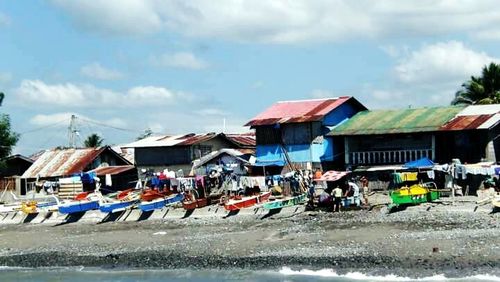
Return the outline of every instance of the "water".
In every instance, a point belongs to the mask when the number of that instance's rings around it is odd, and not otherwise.
[[[278,271],[222,270],[145,270],[138,269],[130,270],[111,270],[80,268],[62,268],[40,269],[12,268],[4,268],[0,269],[0,281],[4,282],[19,281],[37,282],[44,281],[50,282],[57,281],[85,282],[89,281],[96,282],[130,282],[135,281],[156,282],[191,281],[195,282],[202,281],[273,281],[293,282],[312,281],[335,281],[339,282],[374,281],[394,282],[407,281],[443,281],[464,282],[468,281],[475,282],[489,282],[500,281],[500,277],[488,275],[479,275],[471,277],[455,278],[448,278],[443,275],[439,275],[417,279],[413,279],[406,277],[400,277],[395,275],[379,276],[372,276],[357,272],[353,272],[341,275],[332,270],[327,269],[315,271],[307,270],[294,270],[285,267]]]

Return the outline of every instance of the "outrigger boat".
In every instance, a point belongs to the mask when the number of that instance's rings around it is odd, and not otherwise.
[[[283,208],[298,205],[304,203],[307,199],[307,195],[308,194],[304,193],[302,194],[297,196],[291,197],[287,197],[285,198],[267,202],[262,205],[264,209],[270,210]]]
[[[174,194],[167,197],[162,198],[158,198],[151,201],[141,201],[138,208],[145,212],[152,211],[156,209],[160,209],[166,206],[169,206],[180,202],[184,199],[184,195],[181,193],[177,194]]]
[[[124,210],[130,208],[135,204],[139,202],[140,198],[140,193],[136,191],[132,191],[132,189],[127,190],[116,193],[116,199],[108,196],[104,196],[101,201],[99,205],[99,211],[106,213],[112,213]]]
[[[268,201],[271,195],[271,192],[265,192],[263,193],[258,195],[242,197],[235,197],[231,199],[224,203],[224,208],[229,211],[240,210],[240,209],[252,207],[258,204],[260,204]]]
[[[439,192],[435,184],[431,182],[427,183],[421,184],[416,184],[409,187],[403,187],[393,191],[389,194],[393,202],[393,205],[413,205],[427,202],[431,202],[439,198],[440,196]]]
[[[94,210],[99,208],[99,203],[103,197],[99,191],[96,191],[91,193],[87,192],[83,192],[75,196],[75,199],[69,202],[63,203],[59,205],[59,212],[65,214],[69,214],[81,212],[85,212],[90,210]]]
[[[27,214],[33,214],[38,213],[44,211],[57,211],[60,203],[58,198],[54,196],[52,196],[52,200],[50,201],[44,201],[42,202],[34,200],[30,201],[26,201],[21,203],[20,210]]]

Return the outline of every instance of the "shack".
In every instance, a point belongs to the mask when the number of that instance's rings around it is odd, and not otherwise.
[[[321,168],[325,170],[335,166],[337,162],[343,163],[343,140],[338,138],[336,143],[332,138],[326,135],[332,128],[344,122],[357,113],[367,109],[354,98],[345,96],[336,98],[277,102],[245,124],[255,130],[257,143],[256,150],[257,165],[266,166],[284,166],[287,158],[298,167],[304,169]]]

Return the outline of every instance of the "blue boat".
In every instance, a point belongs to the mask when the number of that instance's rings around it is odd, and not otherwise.
[[[134,204],[137,203],[137,200],[132,200],[128,201],[125,201],[110,203],[101,204],[99,207],[99,210],[104,213],[111,213],[121,211],[126,209],[130,207]]]
[[[166,206],[172,205],[176,203],[181,202],[184,198],[183,194],[177,194],[166,198],[162,198],[151,201],[145,202],[141,202],[139,205],[140,210],[146,212],[148,211],[152,211],[156,209],[160,209]]]
[[[87,201],[89,200],[85,200],[81,201],[76,201],[71,203],[63,204],[59,207],[59,212],[65,214],[70,214],[80,212],[85,212],[91,210],[98,209],[99,207],[99,200]]]

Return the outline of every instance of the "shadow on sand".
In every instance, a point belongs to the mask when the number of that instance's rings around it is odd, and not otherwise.
[[[225,216],[222,218],[226,218],[237,215],[238,213],[239,215],[240,210],[233,210],[231,211]]]
[[[67,215],[64,221],[60,223],[55,225],[55,226],[59,226],[68,224],[77,222],[84,216],[86,212],[75,212],[77,213],[72,213]]]
[[[125,211],[120,211],[116,212],[108,213],[98,224],[106,223],[108,222],[112,222],[116,221],[125,214]]]
[[[154,210],[150,211],[143,211],[140,216],[137,220],[138,221],[143,221],[149,219],[152,215],[154,211]]]
[[[23,221],[23,223],[31,223],[38,215],[38,213],[29,213],[31,214],[27,214],[27,215]]]
[[[263,215],[260,219],[262,220],[268,218],[272,216],[280,213],[282,209],[283,208],[276,208],[278,209],[273,209],[269,210],[267,214]]]

